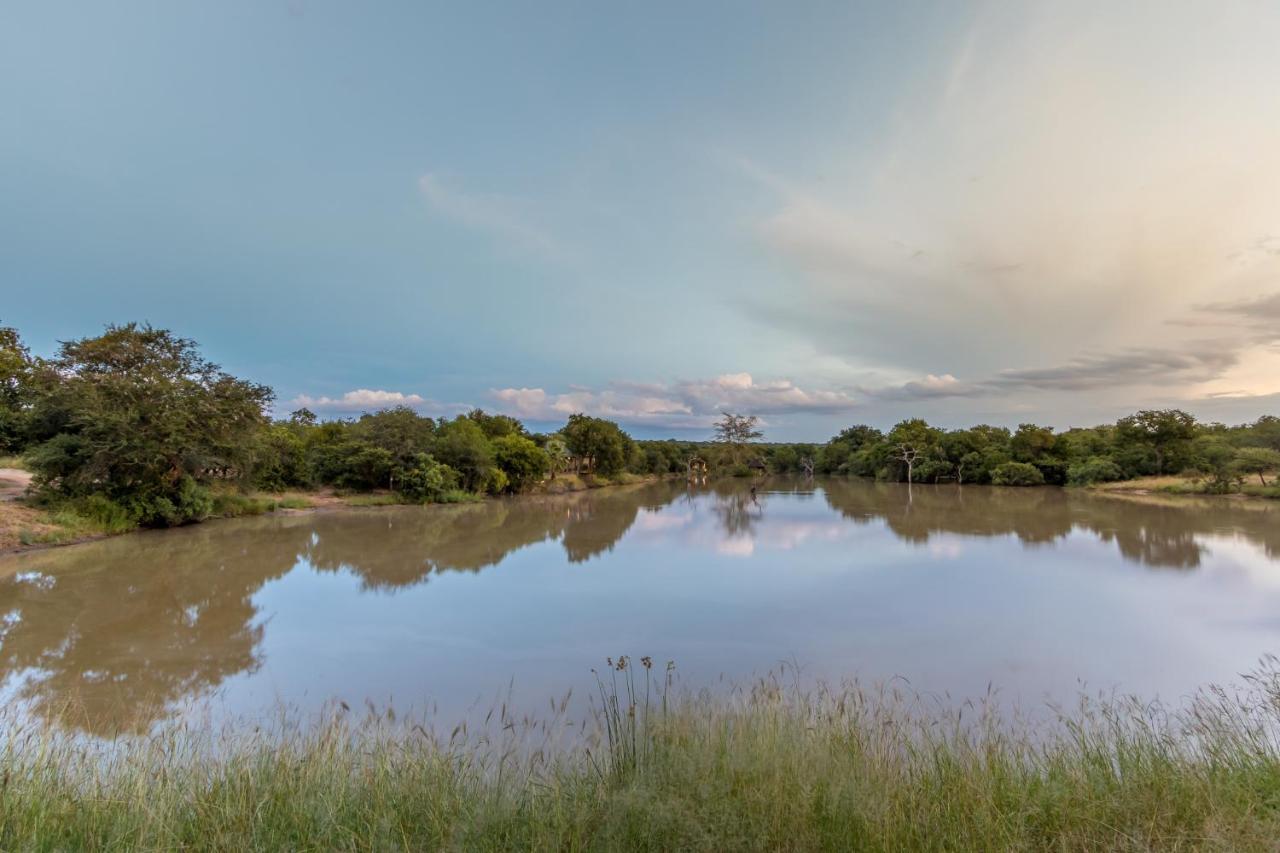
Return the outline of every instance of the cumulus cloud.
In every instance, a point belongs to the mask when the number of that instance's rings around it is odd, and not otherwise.
[[[448,404],[429,399],[413,393],[407,394],[397,391],[366,389],[355,389],[338,397],[316,396],[301,394],[289,401],[289,405],[295,408],[306,408],[323,412],[358,413],[403,406],[434,414],[464,410],[470,407],[463,404]]]
[[[618,381],[600,389],[579,388],[552,394],[541,388],[515,388],[493,389],[490,394],[502,410],[523,418],[544,421],[561,419],[578,412],[615,419],[628,423],[651,424],[680,428],[702,428],[708,426],[723,411],[729,410],[764,415],[849,411],[857,404],[855,398],[845,391],[803,389],[786,379],[758,382],[748,373],[735,373],[704,380],[687,380],[667,384]]]

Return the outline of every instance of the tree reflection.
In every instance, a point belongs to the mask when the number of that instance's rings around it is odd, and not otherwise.
[[[256,669],[263,629],[251,598],[268,581],[290,571],[310,529],[302,518],[245,522],[230,537],[217,525],[124,537],[79,548],[33,554],[16,563],[16,572],[0,581],[0,611],[6,623],[0,643],[0,678],[39,714],[98,735],[143,730],[166,714],[172,702],[211,690],[235,673]]]

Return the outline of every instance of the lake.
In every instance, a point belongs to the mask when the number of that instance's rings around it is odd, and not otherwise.
[[[0,656],[3,696],[11,703],[93,735],[143,729],[196,708],[247,718],[287,706],[309,712],[333,701],[435,711],[443,719],[465,718],[504,696],[535,709],[574,687],[580,697],[606,656],[623,654],[675,661],[683,684],[713,688],[795,661],[807,678],[903,679],[915,690],[954,698],[980,696],[994,683],[1004,698],[1026,706],[1111,689],[1175,700],[1207,682],[1231,680],[1280,647],[1280,507],[1259,501],[1103,495],[1073,490],[904,485],[820,478],[809,480],[731,481],[693,488],[670,482],[465,505],[348,510],[228,520],[0,558]]]

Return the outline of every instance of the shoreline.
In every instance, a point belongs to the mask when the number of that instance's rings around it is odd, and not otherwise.
[[[193,524],[203,524],[258,515],[306,515],[342,511],[409,507],[448,506],[450,503],[421,503],[399,500],[396,493],[386,490],[341,494],[332,489],[326,488],[321,490],[237,494],[236,509],[212,515]],[[12,497],[0,503],[0,544],[0,559],[39,551],[76,545],[152,530],[166,529],[137,527],[117,532],[93,531],[71,532],[74,528],[56,523],[57,510],[32,506],[20,497]],[[471,503],[556,496],[600,489],[669,481],[684,475],[628,475],[612,480],[573,474],[562,474],[526,492],[502,496],[477,496]],[[23,542],[22,536],[33,532],[48,539]],[[17,544],[6,544],[10,537]]]

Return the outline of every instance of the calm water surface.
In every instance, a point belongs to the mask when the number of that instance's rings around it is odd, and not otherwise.
[[[661,484],[463,506],[361,510],[225,521],[0,559],[0,664],[4,698],[94,734],[152,724],[206,698],[223,713],[254,716],[286,703],[308,711],[333,700],[421,708],[435,704],[443,717],[462,718],[509,689],[535,708],[571,687],[584,688],[605,656],[626,653],[675,660],[686,684],[703,685],[764,672],[783,660],[799,661],[814,678],[881,680],[900,675],[921,691],[974,697],[993,682],[1021,704],[1068,698],[1080,689],[1129,691],[1175,699],[1207,682],[1230,680],[1280,646],[1280,511],[1267,503],[1104,496],[1052,489],[920,487],[824,479],[763,482],[754,500],[745,481],[698,488]]]

